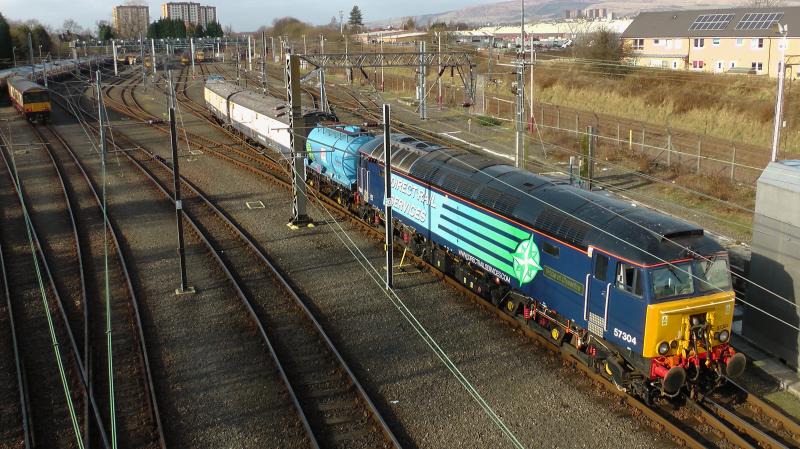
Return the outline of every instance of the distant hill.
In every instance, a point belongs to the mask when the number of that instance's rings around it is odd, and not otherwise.
[[[634,15],[642,11],[649,11],[679,9],[725,8],[745,6],[749,3],[745,0],[631,0],[601,1],[579,0],[525,0],[525,10],[526,18],[551,19],[564,17],[564,10],[571,9],[606,8],[613,12],[615,16]],[[473,25],[500,24],[514,23],[520,21],[520,0],[508,0],[471,6],[456,10],[446,12],[413,16],[418,24],[426,24],[439,21],[450,22],[461,22]],[[380,27],[401,24],[408,16],[369,22],[367,26]],[[800,6],[800,0],[784,0],[785,6]]]

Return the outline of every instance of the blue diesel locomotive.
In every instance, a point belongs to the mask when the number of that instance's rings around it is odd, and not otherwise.
[[[471,153],[424,142],[405,134],[392,135],[392,191],[397,233],[410,250],[510,314],[519,315],[559,344],[570,344],[591,363],[596,363],[620,386],[648,399],[655,393],[676,395],[689,379],[694,387],[721,380],[723,375],[737,377],[744,369],[746,360],[729,346],[734,300],[726,250],[696,226],[598,192],[589,192]],[[366,219],[381,226],[384,207],[383,138],[351,126],[319,126],[309,134],[310,176],[324,191],[349,204]]]
[[[407,135],[396,134],[392,135],[392,187],[395,233],[405,247],[509,314],[520,316],[534,329],[571,350],[579,358],[600,369],[620,387],[647,400],[659,394],[674,396],[687,387],[708,387],[743,373],[746,358],[729,347],[734,301],[726,251],[698,227],[651,210],[530,173],[486,157],[426,142]],[[384,190],[383,137],[356,126],[318,125],[308,133],[307,181],[375,226],[383,226]]]

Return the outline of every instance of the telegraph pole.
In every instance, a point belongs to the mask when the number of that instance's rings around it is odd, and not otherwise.
[[[154,39],[151,39],[151,53],[153,68],[153,72],[154,82],[157,74],[156,52],[155,51]]]
[[[190,38],[190,45],[191,53],[190,57],[192,69],[192,76],[194,80],[195,74],[195,49],[194,42],[193,38]]]
[[[781,130],[783,123],[783,111],[782,109],[783,103],[785,76],[785,56],[787,41],[788,25],[784,25],[778,24],[779,31],[782,35],[781,42],[781,54],[778,66],[778,85],[775,109],[773,136],[771,158],[772,163],[777,161]]]
[[[178,246],[177,251],[179,259],[180,285],[175,291],[176,295],[190,294],[195,292],[194,287],[188,286],[186,265],[185,258],[185,247],[182,220],[183,220],[183,214],[180,179],[178,149],[178,137],[175,113],[175,88],[173,82],[171,69],[168,75],[169,80],[170,98],[169,112],[171,145],[173,164],[173,175],[174,197]]]
[[[144,52],[144,42],[142,34],[140,33],[139,37],[140,47],[140,63],[142,67],[142,83],[145,84],[146,82],[146,70],[144,66],[144,59],[145,61]]]
[[[112,46],[114,70],[115,76],[118,76],[118,68],[117,55],[117,51],[115,41],[116,40],[112,39]]]
[[[261,66],[262,88],[262,93],[266,95],[268,86],[266,66],[267,48],[265,33],[263,30],[261,34],[262,40],[262,51]]]
[[[352,69],[350,66],[349,61],[349,54],[348,41],[349,41],[346,36],[345,39],[345,51],[346,59],[348,63],[346,69],[346,75],[347,81],[350,85],[353,82]]]
[[[251,35],[248,35],[248,71],[252,72],[252,52],[251,39]]]
[[[237,85],[240,85],[240,67],[241,63],[240,52],[238,38],[237,36],[236,47],[236,79]]]
[[[302,112],[299,58],[296,54],[288,53],[286,57],[286,73],[287,97],[290,107],[289,119],[290,133],[290,164],[293,168],[292,178],[293,192],[293,212],[289,226],[294,229],[304,225],[311,225],[306,209],[305,154],[306,156],[305,145],[301,137],[306,135]]]
[[[384,52],[383,42],[384,43],[382,36],[381,38],[380,45],[380,51],[382,56],[381,73],[381,91],[385,93],[385,68],[384,63],[385,63],[383,54]]]
[[[591,191],[593,187],[596,144],[597,141],[595,132],[596,132],[593,126],[588,126],[587,131],[588,136],[588,140],[587,175],[587,190]]]
[[[437,47],[438,55],[438,69],[437,74],[438,96],[437,101],[439,105],[439,110],[441,110],[443,101],[442,98],[442,85],[441,81],[442,67],[442,58],[441,54],[442,40],[441,31],[436,33],[438,40],[438,49]]]
[[[28,41],[29,61],[31,67],[32,73],[32,77],[35,81],[35,70],[34,59],[33,50],[32,37],[31,33],[28,33],[27,37]]]
[[[319,71],[319,80],[320,86],[319,85],[320,94],[320,104],[323,112],[328,113],[330,112],[330,110],[327,99],[327,95],[325,83],[325,68],[320,66]],[[324,35],[320,35],[320,52],[324,54]]]
[[[420,119],[427,120],[426,93],[426,69],[424,61],[426,48],[426,44],[425,41],[420,41],[419,48],[419,66],[418,89],[419,111]]]
[[[529,105],[529,113],[532,118],[534,114],[534,107],[534,80],[533,65],[535,61],[534,58],[535,58],[533,42],[531,43],[530,62],[530,82]],[[544,117],[541,117],[542,122],[544,119]]]
[[[525,79],[524,73],[525,69],[524,50],[524,0],[521,0],[521,8],[522,18],[520,32],[520,46],[517,55],[517,81],[515,111],[516,126],[515,153],[515,167],[524,169],[526,164],[526,159],[524,138],[525,126],[525,104],[524,100],[525,86],[524,87]]]
[[[383,104],[383,111],[384,145],[384,161],[385,165],[384,172],[385,196],[384,197],[386,261],[386,275],[385,286],[388,290],[393,287],[393,232],[392,209],[391,176],[391,138],[390,121],[391,109],[389,104]]]

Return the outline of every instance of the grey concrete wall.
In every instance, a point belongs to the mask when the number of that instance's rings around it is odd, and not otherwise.
[[[800,289],[800,188],[800,168],[772,163],[759,180],[757,191],[756,213],[754,218],[751,261],[749,279],[761,287],[751,284],[747,286],[746,302],[752,305],[742,304],[745,311],[742,324],[743,335],[764,350],[780,358],[793,367],[800,367],[800,333],[791,326],[800,327],[800,315],[797,310],[798,296]]]

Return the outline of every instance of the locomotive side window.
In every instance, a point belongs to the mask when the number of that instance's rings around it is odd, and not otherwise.
[[[620,262],[617,266],[616,285],[618,289],[626,291],[636,296],[641,297],[642,295],[642,279],[641,270],[629,264]]]
[[[608,265],[609,261],[608,257],[602,254],[598,254],[595,259],[594,274],[594,278],[601,281],[606,281],[607,277]]]
[[[559,247],[556,246],[546,241],[544,241],[542,245],[543,251],[547,254],[552,256],[556,258],[558,258],[560,253]]]

